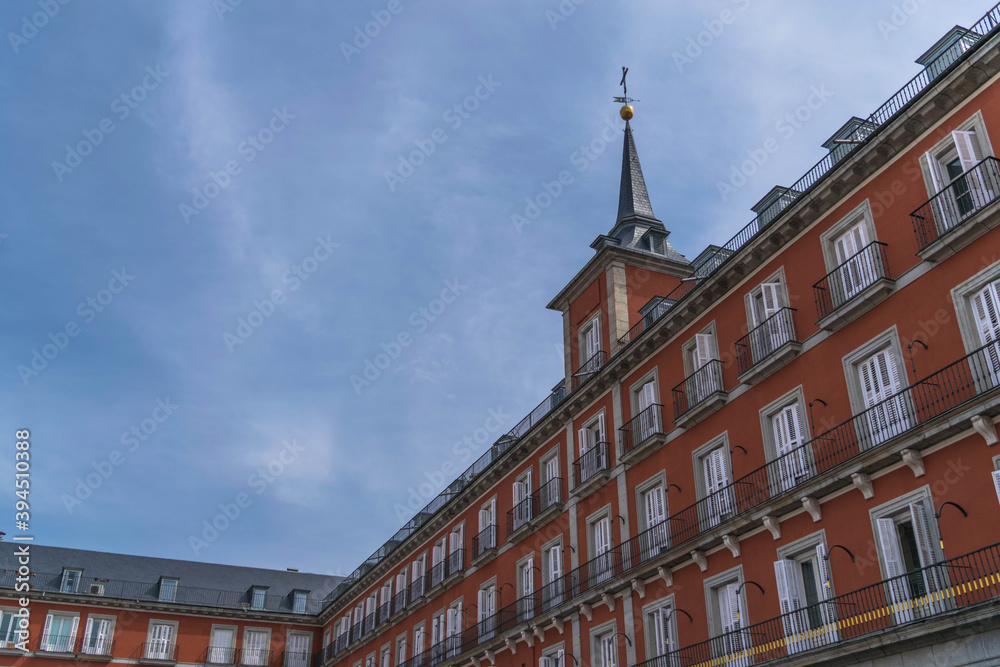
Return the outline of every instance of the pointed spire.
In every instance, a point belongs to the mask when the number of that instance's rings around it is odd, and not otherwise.
[[[629,121],[626,120],[619,201],[619,205],[616,225],[626,220],[637,218],[658,222],[652,210]]]

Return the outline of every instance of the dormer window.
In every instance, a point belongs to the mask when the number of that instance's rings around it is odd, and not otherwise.
[[[292,592],[292,612],[303,614],[307,612],[307,604],[308,592],[297,590]]]
[[[250,589],[250,605],[252,609],[261,610],[265,608],[266,596],[267,587],[255,586]]]
[[[77,593],[79,588],[79,584],[82,577],[82,570],[76,569],[64,569],[60,588],[60,592],[67,593]]]
[[[159,601],[168,602],[175,602],[179,579],[171,578],[161,577],[159,583],[158,597]]]

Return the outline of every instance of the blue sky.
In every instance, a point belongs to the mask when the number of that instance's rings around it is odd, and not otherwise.
[[[13,534],[14,431],[31,429],[31,532],[45,544],[257,566],[348,573],[401,526],[408,497],[472,462],[463,438],[494,440],[537,404],[561,376],[561,317],[543,307],[591,256],[590,241],[612,227],[616,211],[622,134],[613,97],[625,64],[637,110],[633,127],[654,209],[681,253],[693,258],[709,243],[722,243],[753,217],[749,208],[775,184],[789,185],[824,155],[819,145],[852,115],[866,116],[920,70],[913,60],[955,24],[969,25],[989,9],[991,2],[944,3],[933,0],[770,3],[742,0],[697,3],[491,0],[475,3],[405,1],[240,3],[188,0],[166,3],[39,0],[2,3],[1,132],[0,255],[8,285],[0,354],[0,503],[0,530]],[[721,197],[718,184],[770,138],[779,146],[743,185]],[[564,170],[573,179],[527,227],[511,223]],[[779,123],[812,97],[813,107],[793,129]]]

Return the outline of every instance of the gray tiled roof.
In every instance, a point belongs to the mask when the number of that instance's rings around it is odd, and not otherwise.
[[[39,575],[60,575],[65,568],[82,570],[82,585],[99,580],[106,580],[155,584],[163,577],[179,579],[179,587],[244,592],[255,586],[267,587],[268,596],[287,596],[294,590],[308,591],[309,607],[314,610],[320,606],[320,601],[344,578],[338,576],[206,563],[200,562],[52,547],[32,544],[30,550],[30,570]],[[0,569],[16,570],[18,564],[15,550],[21,545],[11,542],[0,542]],[[39,583],[43,590],[50,588],[48,580],[39,576]]]
[[[626,120],[625,135],[623,149],[623,159],[618,212],[616,224],[628,219],[638,217],[655,220],[639,160],[630,124]]]

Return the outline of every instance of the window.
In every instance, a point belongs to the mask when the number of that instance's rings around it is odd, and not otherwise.
[[[654,406],[659,405],[656,376],[654,372],[642,380],[632,389],[632,406],[635,416],[632,422],[632,431],[627,435],[632,438],[631,446],[635,446],[641,443],[654,434],[662,432],[661,413]]]
[[[696,483],[700,487],[701,497],[705,501],[698,504],[699,519],[704,529],[717,526],[733,514],[736,506],[731,483],[730,454],[727,437],[723,436],[712,441],[694,452],[696,471]]]
[[[595,372],[600,369],[602,360],[599,355],[601,351],[600,316],[596,315],[580,329],[580,348],[582,355],[579,373],[584,377],[580,378],[586,380],[586,376]]]
[[[768,460],[777,462],[777,466],[770,466],[769,474],[772,494],[776,495],[790,490],[811,475],[810,456],[810,448],[805,445],[809,441],[801,388],[794,391],[778,399],[761,410],[761,423]]]
[[[535,615],[537,606],[539,602],[539,597],[536,593],[534,556],[529,556],[517,565],[518,577],[517,585],[520,602],[518,606],[518,621],[532,619]]]
[[[492,498],[489,502],[482,506],[479,512],[479,530],[477,556],[482,554],[491,549],[496,548],[496,499]]]
[[[443,659],[445,651],[446,613],[442,611],[431,618],[431,641],[432,659],[433,663],[439,662]]]
[[[47,615],[40,644],[41,651],[58,652],[63,653],[74,652],[75,640],[79,622],[79,615],[74,615],[54,612]]]
[[[560,475],[558,453],[555,453],[542,461],[540,465],[542,477],[542,485],[539,489],[540,493],[540,512],[562,501],[562,494]]]
[[[422,555],[414,560],[411,567],[412,577],[411,582],[410,599],[412,600],[422,596],[424,592],[424,583],[423,579],[424,575],[426,556]]]
[[[165,578],[161,577],[159,584],[159,590],[158,595],[159,601],[169,602],[173,602],[176,600],[176,596],[178,585],[178,579],[174,578]]]
[[[833,591],[822,531],[779,549],[779,559],[774,564],[775,577],[784,633],[789,653],[795,653],[827,643],[837,642],[839,636],[836,626],[836,608],[833,599]]]
[[[638,494],[641,511],[640,517],[644,531],[641,546],[642,551],[641,558],[646,559],[656,555],[669,546],[669,530],[667,522],[667,511],[666,492],[662,473],[653,481],[639,487]]]
[[[564,598],[563,563],[563,546],[558,542],[543,549],[544,568],[547,578],[547,583],[542,603],[545,610],[561,604]]]
[[[758,363],[795,338],[791,318],[780,314],[788,305],[787,293],[784,281],[783,272],[779,271],[758,286],[747,295],[748,324],[750,331],[748,338],[751,363]]]
[[[269,648],[270,638],[270,634],[268,630],[260,629],[247,629],[244,631],[243,644],[240,659],[241,664],[250,666],[259,667],[270,663],[270,652]]]
[[[938,565],[940,558],[938,529],[927,487],[872,511],[881,562],[886,578],[885,585],[887,598],[894,604],[894,617],[897,622],[903,623],[942,612],[949,608],[949,602],[935,593],[949,588],[946,567]]]
[[[396,665],[403,665],[406,660],[406,650],[407,646],[405,634],[397,639],[396,644]]]
[[[851,212],[827,230],[821,236],[822,250],[829,275],[826,280],[816,284],[825,290],[822,297],[824,302],[820,314],[825,314],[844,305],[886,275],[879,246],[871,245],[877,240],[869,201],[865,200]]]
[[[577,484],[583,483],[594,476],[597,472],[608,468],[608,455],[606,441],[606,433],[605,416],[603,412],[586,422],[578,432],[580,458],[578,469],[579,478]]]
[[[0,649],[11,648],[17,643],[18,639],[17,628],[18,630],[18,618],[16,615],[16,610],[7,608],[0,608]]]
[[[683,346],[683,352],[685,372],[687,376],[683,384],[686,401],[682,411],[699,404],[712,394],[723,390],[721,370],[721,365],[711,363],[718,359],[718,353],[713,322],[708,328],[697,334]]]
[[[1000,292],[1000,263],[995,263],[959,285],[952,290],[952,298],[956,308],[959,326],[967,351],[982,350],[974,355],[970,361],[971,368],[979,391],[985,391],[1000,384]]]
[[[612,549],[611,520],[607,514],[601,517],[593,520],[589,523],[591,552],[593,556],[591,562],[589,575],[592,580],[596,580],[598,583],[606,581],[614,575],[614,565]]]
[[[727,665],[731,667],[742,667],[750,664],[751,633],[744,631],[748,625],[746,610],[746,596],[741,587],[743,580],[741,568],[737,567],[710,578],[704,581],[709,631],[713,639],[711,645],[715,664]]]
[[[885,347],[863,360],[857,367],[865,407],[868,411],[865,416],[872,444],[876,445],[906,431],[911,424],[906,403],[904,397],[897,395],[905,386],[900,370],[900,363],[891,347]]]
[[[661,602],[657,603],[645,612],[645,634],[647,641],[647,655],[651,657],[663,656],[676,648],[675,635],[675,629],[672,605]]]
[[[292,591],[292,612],[297,613],[304,614],[307,610],[308,593],[305,591]]]
[[[981,207],[996,195],[996,170],[980,164],[984,158],[992,154],[982,115],[978,113],[969,119],[924,155],[921,161],[929,196],[933,197],[932,207],[939,234],[959,224],[964,218]],[[935,196],[946,191],[943,195]]]
[[[445,574],[445,563],[447,544],[447,537],[442,537],[436,541],[432,548],[431,586],[435,586],[439,584],[443,581]]]
[[[150,621],[145,653],[145,658],[155,660],[172,660],[174,656],[174,640],[176,628],[176,623],[157,621]]]
[[[612,631],[598,634],[594,638],[594,653],[598,659],[593,663],[598,667],[618,667],[617,654],[617,647],[615,634],[612,628]]]
[[[285,653],[285,667],[309,667],[310,663],[310,634],[304,633],[289,631],[286,638]]]
[[[64,569],[60,588],[60,592],[67,593],[78,593],[79,583],[82,576],[82,571],[77,569]]]
[[[265,609],[266,595],[267,588],[256,586],[251,588],[251,608],[256,610]]]
[[[207,656],[207,662],[212,664],[225,665],[230,665],[235,663],[235,657],[236,627],[226,626],[214,626],[211,631],[210,640]]]
[[[447,657],[453,657],[457,655],[461,652],[461,636],[462,614],[461,601],[452,604],[447,612],[446,627],[446,653]]]
[[[494,638],[496,632],[497,591],[495,582],[491,582],[479,590],[477,604],[477,608],[479,624],[479,643]]]
[[[548,649],[543,653],[539,660],[539,667],[565,667],[565,654],[564,650],[561,646]]]
[[[88,655],[103,656],[110,656],[114,617],[100,617],[90,616],[87,620],[83,640],[81,647],[81,652]]]
[[[453,528],[449,535],[449,552],[448,573],[449,575],[459,571],[464,567],[464,524],[459,524]]]
[[[388,646],[384,646],[381,650],[380,654],[379,665],[381,667],[391,667],[391,648]]]
[[[512,528],[516,530],[527,524],[532,517],[532,502],[530,496],[532,491],[531,476],[532,471],[530,467],[520,475],[513,483]]]

